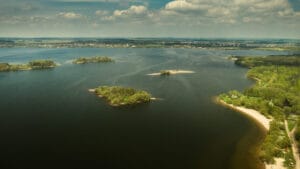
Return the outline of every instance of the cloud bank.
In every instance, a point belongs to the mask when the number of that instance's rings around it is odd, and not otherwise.
[[[146,2],[132,1],[128,0],[127,6],[121,5],[108,9],[104,9],[93,7],[91,12],[88,7],[84,10],[74,9],[66,11],[54,9],[47,11],[47,13],[29,13],[36,8],[44,8],[43,4],[37,4],[31,1],[15,8],[20,7],[26,15],[4,15],[0,16],[1,36],[10,35],[9,28],[17,30],[17,26],[28,27],[35,29],[45,29],[49,26],[52,30],[49,35],[55,34],[55,30],[64,30],[68,36],[117,36],[155,36],[159,37],[163,36],[186,37],[262,37],[300,38],[300,21],[300,12],[295,10],[288,0],[176,0],[168,1],[161,6],[151,7],[151,1]],[[98,2],[102,4],[112,4],[121,3],[121,1],[115,0],[90,0],[87,2]],[[85,2],[78,0],[60,0],[64,2]],[[40,22],[40,28],[32,26]],[[14,5],[9,4],[10,8]]]

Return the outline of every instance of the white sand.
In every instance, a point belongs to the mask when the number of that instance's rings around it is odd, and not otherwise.
[[[270,126],[270,121],[271,123],[272,119],[269,119],[267,118],[259,112],[255,110],[246,108],[244,107],[235,106],[231,104],[228,104],[221,100],[220,99],[220,103],[225,105],[244,114],[250,117],[256,121],[260,124],[267,130],[269,130]]]
[[[95,89],[90,89],[87,91],[91,92],[95,92]]]
[[[194,71],[186,70],[166,70],[164,71],[169,71],[171,75],[176,74],[187,74],[196,73]],[[154,73],[148,74],[146,75],[154,76],[158,76],[162,74],[159,72],[158,73]]]
[[[273,164],[268,164],[264,165],[266,166],[266,169],[286,169],[283,165],[284,159],[282,158],[275,158],[275,163]]]
[[[247,109],[249,108],[235,106],[236,109],[245,114],[251,117],[260,123],[265,129],[269,130],[270,126],[270,122],[273,120],[267,118],[263,115],[257,111],[252,109]]]

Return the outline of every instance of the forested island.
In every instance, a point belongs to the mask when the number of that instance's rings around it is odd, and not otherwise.
[[[250,68],[247,74],[248,77],[256,81],[255,85],[246,89],[242,92],[236,91],[231,91],[227,93],[219,95],[219,100],[229,105],[239,106],[253,109],[258,111],[271,120],[270,124],[270,128],[264,141],[259,155],[261,160],[267,164],[272,164],[280,159],[284,159],[284,167],[291,169],[295,168],[296,162],[299,158],[298,154],[300,137],[300,124],[299,120],[300,110],[300,56],[293,55],[291,56],[280,56],[246,57],[233,57],[236,65],[244,66]]]
[[[73,61],[74,64],[79,64],[94,63],[102,63],[113,62],[114,60],[106,56],[95,56],[93,57],[82,57],[78,58]]]
[[[48,69],[56,67],[57,65],[54,61],[50,60],[35,60],[30,62],[26,64],[14,64],[4,63],[0,63],[0,72],[16,71],[29,70],[46,69]]]
[[[151,94],[145,91],[126,87],[116,86],[100,86],[95,89],[92,89],[89,91],[94,92],[99,96],[104,98],[108,101],[110,105],[114,106],[118,106],[133,105],[137,104],[150,102],[153,98],[151,98]]]

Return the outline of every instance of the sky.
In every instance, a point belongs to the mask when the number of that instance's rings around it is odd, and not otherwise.
[[[300,39],[300,0],[0,0],[0,37],[172,37],[195,38],[287,38]]]

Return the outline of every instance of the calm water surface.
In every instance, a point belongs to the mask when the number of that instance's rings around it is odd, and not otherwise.
[[[251,51],[233,51],[182,49],[0,49],[0,62],[23,63],[36,59],[52,59],[62,65],[52,70],[46,70],[11,72],[0,73],[0,146],[1,168],[92,168],[115,169],[231,169],[235,168],[252,169],[261,167],[255,156],[255,149],[265,134],[254,123],[243,116],[213,103],[212,97],[232,89],[242,90],[253,83],[244,76],[247,70],[236,66],[225,57],[232,55],[248,55],[281,54],[283,52]],[[119,108],[110,107],[105,101],[88,92],[88,88],[93,88],[100,85],[117,85],[128,86],[149,91],[155,97],[163,99],[152,103],[133,107]],[[102,55],[110,56],[115,59],[116,63],[100,64],[72,65],[71,60],[80,56],[93,56]],[[183,69],[195,71],[195,74],[176,75],[168,77],[152,77],[145,74],[161,71],[161,69]]]

